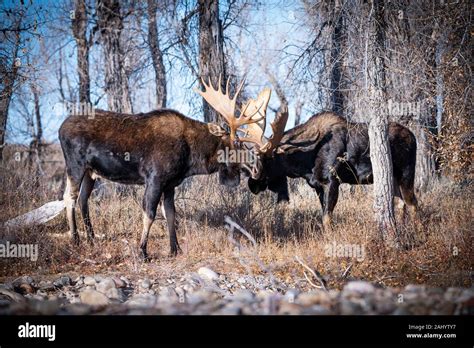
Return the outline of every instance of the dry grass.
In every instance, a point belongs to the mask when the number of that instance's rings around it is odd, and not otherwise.
[[[217,184],[217,176],[188,179],[177,191],[176,202],[179,222],[178,237],[183,253],[175,258],[168,257],[169,245],[165,222],[160,214],[153,226],[148,246],[152,262],[145,264],[138,261],[136,254],[141,231],[141,196],[144,188],[137,188],[135,193],[127,195],[113,193],[107,196],[93,195],[90,201],[91,218],[96,234],[95,246],[86,244],[82,222],[77,214],[82,241],[80,248],[75,248],[70,241],[64,214],[44,226],[9,233],[2,231],[0,238],[21,243],[38,243],[40,256],[36,263],[22,259],[0,259],[0,280],[25,275],[116,273],[154,278],[173,277],[196,271],[199,266],[208,266],[221,273],[271,273],[287,283],[311,288],[303,275],[303,268],[295,260],[296,255],[327,279],[329,288],[339,287],[348,279],[364,279],[384,285],[399,286],[414,283],[445,287],[454,286],[472,287],[472,207],[473,195],[472,186],[462,188],[449,183],[440,184],[433,190],[420,196],[421,220],[419,224],[408,223],[400,227],[405,240],[411,242],[409,249],[394,249],[386,247],[377,240],[372,221],[372,200],[371,187],[356,187],[351,194],[349,187],[343,187],[335,213],[335,224],[332,232],[322,233],[320,218],[320,204],[314,191],[302,181],[291,181],[290,204],[276,205],[276,197],[269,192],[255,196],[248,191],[243,181],[239,190],[231,190]],[[50,176],[45,175],[36,184],[19,163],[8,162],[0,177],[0,223],[58,197],[50,183]],[[325,246],[334,242],[341,244],[354,244],[365,248],[365,258],[361,262],[349,257],[329,257],[325,255]],[[238,240],[246,247],[238,249],[230,239],[224,221],[226,214],[257,239],[256,250],[244,236]]]

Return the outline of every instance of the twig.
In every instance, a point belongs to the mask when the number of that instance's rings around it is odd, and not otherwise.
[[[352,268],[353,264],[351,263],[346,269],[341,276],[341,279],[345,279],[349,273]]]
[[[312,269],[308,266],[297,256],[295,256],[295,260],[302,265],[305,269],[309,271],[312,275],[321,285],[320,287],[319,287],[311,282],[308,278],[305,272],[304,273],[305,276],[308,281],[313,286],[318,287],[316,288],[321,288],[327,292],[328,291],[324,280]]]

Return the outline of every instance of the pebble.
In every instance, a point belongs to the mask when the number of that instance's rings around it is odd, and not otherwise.
[[[257,314],[304,315],[332,315],[337,314],[360,315],[374,314],[391,315],[451,315],[455,314],[472,315],[474,311],[474,290],[470,288],[430,288],[423,285],[407,285],[403,289],[391,288],[379,288],[366,281],[352,281],[347,283],[342,290],[332,289],[328,291],[319,290],[303,291],[299,284],[286,283],[260,275],[219,274],[207,267],[200,267],[196,273],[176,274],[172,277],[154,280],[133,278],[133,283],[123,276],[109,276],[105,275],[79,276],[72,280],[67,274],[58,278],[53,282],[37,279],[36,283],[30,276],[19,277],[12,282],[0,284],[0,315],[9,314],[35,314],[44,315],[67,314],[150,314],[155,315],[164,314],[175,315],[190,314],[253,315]]]

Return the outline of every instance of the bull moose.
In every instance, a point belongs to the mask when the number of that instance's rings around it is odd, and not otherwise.
[[[187,177],[200,174],[208,174],[219,172],[220,183],[230,186],[235,186],[239,184],[242,163],[220,162],[218,158],[219,151],[227,148],[234,149],[237,144],[237,131],[243,126],[263,121],[270,96],[270,90],[264,90],[256,100],[250,99],[241,109],[239,118],[236,114],[236,101],[243,85],[243,81],[238,87],[232,99],[229,94],[229,80],[225,93],[221,89],[221,82],[219,78],[219,88],[215,90],[211,83],[207,84],[203,81],[205,91],[198,91],[203,97],[223,118],[230,130],[225,130],[219,125],[212,123],[207,124],[187,117],[174,110],[164,109],[142,114],[125,114],[96,110],[94,118],[87,115],[71,115],[64,121],[59,130],[59,137],[66,164],[66,186],[64,197],[68,222],[73,241],[79,243],[75,214],[75,205],[78,201],[87,234],[88,241],[92,242],[94,234],[89,215],[88,200],[93,189],[95,180],[100,177],[119,183],[146,185],[142,204],[143,214],[143,229],[140,244],[140,256],[147,260],[147,243],[149,232],[156,215],[156,210],[162,196],[164,212],[169,233],[171,255],[175,255],[179,250],[175,229],[175,213],[174,198],[175,188]]]
[[[371,184],[373,180],[369,145],[368,128],[366,124],[349,122],[344,118],[332,112],[322,112],[313,116],[305,123],[285,132],[276,150],[271,153],[265,151],[265,140],[260,129],[251,136],[255,141],[255,149],[261,162],[258,173],[254,173],[248,180],[248,188],[255,194],[268,189],[278,194],[278,202],[289,200],[287,178],[295,178],[300,177],[306,179],[307,183],[316,190],[323,212],[323,228],[330,228],[331,216],[338,199],[338,188],[341,183],[356,184]],[[414,187],[416,156],[416,139],[412,132],[402,125],[395,123],[389,123],[389,140],[392,157],[395,195],[401,198],[405,204],[409,206],[416,212],[417,200],[414,191]],[[254,128],[250,128],[251,134]]]

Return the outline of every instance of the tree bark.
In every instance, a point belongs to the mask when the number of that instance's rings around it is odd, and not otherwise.
[[[11,67],[9,70],[6,66],[1,68],[6,70],[2,74],[2,83],[4,86],[0,93],[0,164],[3,160],[3,151],[5,144],[6,125],[7,123],[8,113],[11,100],[13,93],[14,87],[18,72],[20,66],[17,61],[21,38],[20,25],[21,27],[22,17],[17,20],[14,30],[15,30],[15,35]]]
[[[127,77],[124,68],[123,60],[124,53],[122,49],[120,39],[123,26],[123,20],[121,15],[120,4],[119,0],[97,0],[96,10],[98,17],[97,25],[100,31],[101,42],[105,60],[105,90],[107,95],[108,107],[110,111],[131,113],[132,109]]]
[[[29,160],[30,168],[32,168],[34,162],[36,164],[35,169],[35,173],[36,177],[40,177],[43,173],[41,162],[42,153],[43,147],[43,130],[41,118],[40,97],[38,86],[33,83],[31,85],[31,90],[33,95],[34,109],[34,115],[36,127],[36,130],[33,129],[33,139],[30,145],[30,153]],[[35,185],[38,186],[39,182],[35,179]]]
[[[384,107],[386,104],[386,85],[385,64],[384,60],[385,54],[385,36],[386,26],[384,10],[384,1],[372,0],[371,3],[373,14],[370,18],[369,22],[374,31],[375,39],[370,57],[372,74],[368,80],[369,85],[368,90],[369,96],[371,117],[369,127],[370,156],[371,160],[374,180],[374,212],[378,230],[383,239],[391,239],[397,241],[398,237],[396,228],[393,203],[393,194],[394,190],[392,160],[388,137],[388,116]]]
[[[165,108],[166,106],[167,95],[166,82],[166,77],[165,68],[163,62],[163,56],[160,47],[157,27],[156,12],[157,11],[156,0],[147,0],[148,24],[148,42],[155,72],[156,100],[156,108]]]
[[[332,63],[331,77],[330,86],[332,94],[331,95],[331,105],[332,111],[340,115],[343,115],[344,107],[344,97],[342,91],[342,63],[343,59],[342,52],[344,34],[343,30],[344,18],[342,9],[341,0],[336,0],[334,6],[333,17],[335,20],[332,37],[331,59]]]
[[[222,80],[223,88],[227,78],[226,73],[223,46],[223,33],[222,24],[219,15],[219,0],[198,0],[199,14],[199,75],[207,82],[210,78],[214,86],[218,86],[219,76],[222,76]],[[220,117],[203,99],[203,113],[205,122],[218,122]]]
[[[301,118],[303,106],[304,106],[304,102],[300,100],[298,100],[296,101],[295,110],[295,117],[294,126],[298,126],[301,122]]]
[[[436,117],[437,133],[440,137],[442,130],[443,113],[444,93],[444,79],[442,67],[443,57],[444,53],[446,49],[446,33],[443,31],[439,36],[437,42],[435,52],[435,63],[436,85]]]
[[[79,79],[79,102],[90,104],[90,86],[89,63],[89,53],[90,43],[87,39],[87,31],[88,21],[85,0],[74,0],[75,8],[74,15],[72,19],[72,31],[77,47],[77,71]]]

